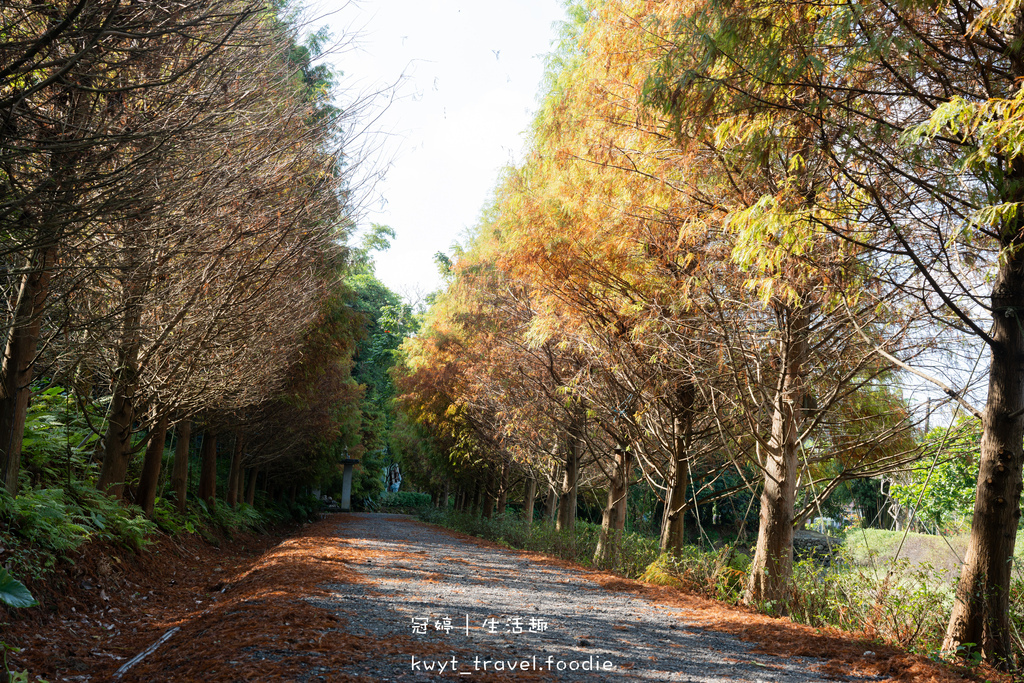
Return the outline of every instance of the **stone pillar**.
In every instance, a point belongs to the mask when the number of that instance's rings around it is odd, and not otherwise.
[[[341,510],[345,512],[349,512],[351,508],[350,502],[353,468],[354,464],[358,463],[359,459],[346,459],[341,462],[344,466],[343,477],[343,484],[341,506]]]

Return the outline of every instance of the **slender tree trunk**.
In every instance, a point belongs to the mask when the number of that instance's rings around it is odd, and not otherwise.
[[[575,525],[577,494],[576,484],[578,480],[578,474],[577,463],[571,455],[566,455],[565,468],[561,490],[558,499],[558,512],[556,520],[556,530],[572,530]]]
[[[486,519],[490,519],[493,517],[495,502],[495,496],[496,478],[493,473],[489,473],[483,485],[484,495],[483,511],[482,516]]]
[[[615,449],[612,477],[609,483],[608,497],[602,520],[602,528],[592,562],[598,566],[615,567],[621,564],[621,546],[627,509],[628,485],[631,472],[632,459],[624,444]]]
[[[560,498],[558,520],[556,526],[557,530],[573,530],[575,526],[577,507],[579,471],[584,446],[583,437],[585,426],[585,415],[581,408],[577,408],[571,420],[567,432],[565,463],[565,471],[562,490]]]
[[[245,499],[246,470],[240,463],[236,487],[237,489],[235,497],[236,501],[236,509]]]
[[[692,437],[693,409],[695,391],[692,384],[687,383],[678,390],[673,411],[673,450],[669,468],[669,478],[661,530],[660,545],[662,551],[677,555],[683,548],[685,541],[685,511],[688,500],[686,494],[689,483],[689,471],[686,461]]]
[[[496,506],[496,514],[500,515],[504,513],[506,508],[507,502],[508,474],[509,466],[507,461],[503,461],[498,489],[498,494]]]
[[[772,432],[766,455],[764,488],[761,498],[759,533],[745,598],[748,603],[760,604],[771,603],[777,612],[785,612],[793,566],[793,525],[796,485],[799,429],[802,417],[803,378],[808,349],[809,312],[803,308],[796,309],[782,308],[780,312],[783,334],[781,346],[781,368],[772,415]]]
[[[447,480],[445,480],[442,494],[440,502],[440,510],[447,511],[449,507],[450,489],[450,482]]]
[[[259,470],[259,467],[252,467],[249,474],[249,482],[245,499],[247,504],[251,506],[254,504],[254,500]]]
[[[24,432],[34,370],[34,363],[42,322],[42,315],[49,292],[52,273],[58,249],[55,245],[35,250],[30,261],[30,272],[23,275],[10,322],[11,326],[6,343],[0,374],[0,462],[3,468],[4,485],[10,494],[17,494]]]
[[[136,365],[139,349],[138,343],[129,343],[129,347],[119,350],[119,366],[115,373],[114,389],[108,425],[103,442],[103,455],[97,488],[116,498],[123,497],[129,461],[131,454],[131,440],[136,407],[137,375]]]
[[[527,480],[526,485],[523,506],[523,517],[527,527],[532,525],[534,513],[534,507],[537,489],[537,477],[532,473],[530,473]]]
[[[184,420],[177,425],[177,439],[172,470],[171,487],[174,492],[178,512],[184,514],[186,507],[189,461],[189,450],[191,434],[191,420]]]
[[[209,429],[204,433],[201,455],[201,462],[200,477],[198,489],[198,497],[206,503],[209,509],[213,509],[216,502],[217,454],[217,434]]]
[[[485,487],[478,479],[475,483],[475,489],[473,499],[472,514],[475,516],[479,516],[482,512],[484,492]]]
[[[125,294],[125,307],[122,320],[121,337],[116,351],[117,363],[113,379],[113,393],[108,427],[103,442],[103,455],[97,488],[117,498],[122,497],[131,453],[131,440],[136,411],[139,369],[138,365],[141,346],[140,327],[142,312],[142,299],[147,278],[134,269],[142,257],[137,249],[131,249],[126,259],[127,278],[122,284]]]
[[[227,488],[227,504],[233,508],[237,508],[240,496],[239,489],[239,485],[242,480],[242,470],[241,466],[243,449],[243,440],[240,432],[236,431],[235,434],[234,445],[230,467]]]
[[[980,646],[985,659],[1005,668],[1014,668],[1009,617],[1009,590],[1015,541],[1020,515],[1024,433],[1024,294],[1024,256],[1018,248],[1012,255],[1002,255],[992,292],[993,324],[988,396],[985,410],[976,496],[969,542],[943,647],[947,652],[969,643],[971,651]]]
[[[553,522],[556,518],[558,497],[554,485],[549,485],[545,503],[545,517],[548,522]]]
[[[169,416],[163,412],[158,419],[150,438],[145,455],[138,489],[136,493],[136,502],[143,510],[146,515],[151,517],[153,513],[164,452]]]

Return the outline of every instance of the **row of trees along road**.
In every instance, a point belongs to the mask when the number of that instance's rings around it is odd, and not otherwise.
[[[579,487],[601,487],[609,492],[597,561],[613,559],[629,482],[643,476],[665,501],[661,545],[670,552],[682,544],[683,513],[731,492],[724,477],[761,494],[758,538],[745,599],[783,609],[792,568],[792,530],[842,483],[894,470],[917,458],[913,417],[902,388],[921,363],[974,338],[990,352],[988,401],[976,410],[949,376],[932,378],[958,407],[983,422],[977,494],[969,548],[944,646],[977,652],[1001,666],[1012,666],[1007,603],[1024,459],[1024,271],[1021,146],[1024,104],[1016,82],[1023,74],[1024,15],[1017,3],[817,2],[594,0],[573,4],[560,48],[550,62],[546,94],[526,161],[505,173],[469,244],[458,252],[421,333],[408,343],[400,381],[405,409],[453,455],[446,468],[460,504],[481,499],[487,512],[520,480],[530,516],[538,481],[562,527],[572,527]]]
[[[179,508],[184,508],[192,421],[205,429],[198,494],[211,505],[216,497],[218,444],[233,443],[226,498],[231,504],[253,496],[259,471],[272,492],[314,482],[331,460],[356,443],[361,389],[351,377],[352,358],[363,319],[350,305],[351,294],[341,283],[348,253],[342,243],[350,225],[350,160],[343,154],[353,113],[332,106],[332,73],[315,61],[328,36],[321,32],[299,42],[300,26],[283,5],[241,0],[191,0],[175,3],[68,0],[54,3],[6,2],[0,11],[0,278],[7,307],[2,329],[5,349],[0,380],[0,462],[7,491],[18,493],[26,415],[32,393],[54,383],[73,393],[97,434],[98,487],[116,497],[125,496],[152,513],[167,430],[177,424],[178,446],[171,479]]]

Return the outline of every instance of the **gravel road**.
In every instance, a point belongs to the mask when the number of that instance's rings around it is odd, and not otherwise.
[[[798,657],[779,658],[751,652],[753,646],[727,634],[704,630],[688,623],[686,609],[656,604],[629,594],[608,591],[571,569],[533,562],[518,552],[481,546],[401,515],[351,514],[345,516],[340,541],[366,551],[366,560],[354,567],[365,582],[330,586],[331,598],[310,600],[347,617],[350,631],[369,640],[413,643],[358,665],[358,670],[344,672],[379,681],[427,681],[442,678],[459,678],[472,680],[615,681],[630,680],[712,682],[731,681],[799,683],[830,680],[867,681],[876,679],[853,676],[832,679],[817,670],[822,661]]]

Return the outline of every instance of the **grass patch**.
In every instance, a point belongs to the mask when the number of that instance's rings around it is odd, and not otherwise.
[[[899,557],[917,565],[928,565],[937,569],[953,572],[958,570],[966,550],[968,534],[945,537],[910,532],[904,540],[904,532],[878,529],[853,529],[847,532],[845,545],[849,561],[858,566],[879,568],[884,572],[899,550]]]
[[[968,533],[946,536],[909,532],[904,542],[904,532],[878,529],[851,529],[846,533],[845,546],[848,561],[857,566],[874,569],[884,574],[899,549],[899,559],[909,561],[911,567],[915,565],[929,568],[938,574],[948,575],[952,581],[959,573],[965,555],[969,537]],[[1024,567],[1024,531],[1018,531],[1015,552],[1016,563]]]

